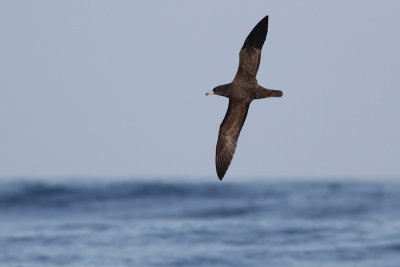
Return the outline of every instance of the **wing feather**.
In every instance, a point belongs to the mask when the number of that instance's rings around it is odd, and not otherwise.
[[[216,149],[216,169],[219,179],[222,180],[231,162],[236,149],[238,139],[245,120],[246,119],[249,106],[249,103],[242,101],[230,99],[228,109],[223,121],[220,127]]]
[[[255,78],[260,64],[261,50],[266,39],[267,34],[268,30],[268,16],[266,16],[256,25],[247,37],[239,54],[239,65],[237,73],[235,79],[240,77],[249,75]]]

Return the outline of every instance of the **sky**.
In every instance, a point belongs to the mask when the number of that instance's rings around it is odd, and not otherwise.
[[[217,179],[214,160],[218,130],[227,109],[228,98],[204,95],[216,86],[231,82],[237,70],[239,51],[248,33],[265,15],[269,15],[269,32],[263,48],[257,79],[262,87],[283,90],[283,98],[257,100],[252,103],[239,140],[235,156],[224,180],[244,180],[250,177],[272,178],[347,177],[380,179],[385,178],[400,178],[400,68],[399,1],[250,1],[161,1],[0,1],[0,177],[172,177]]]

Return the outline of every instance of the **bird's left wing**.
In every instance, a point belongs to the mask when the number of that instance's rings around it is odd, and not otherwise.
[[[236,149],[237,141],[246,118],[249,106],[248,102],[230,99],[228,109],[223,121],[220,126],[220,127],[216,149],[216,169],[219,179],[222,180],[230,164]]]
[[[267,34],[268,30],[268,16],[266,16],[256,25],[247,37],[239,54],[239,65],[237,73],[235,78],[246,75],[249,75],[255,78],[259,67],[261,54],[261,50],[266,39]]]

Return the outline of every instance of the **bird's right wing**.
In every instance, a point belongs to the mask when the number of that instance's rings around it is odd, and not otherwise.
[[[261,55],[261,50],[266,39],[267,34],[268,30],[268,16],[266,16],[256,25],[247,37],[239,54],[239,65],[237,73],[235,78],[239,76],[244,76],[249,75],[255,78],[259,67]]]
[[[230,164],[236,149],[237,141],[246,118],[249,106],[249,103],[242,101],[230,99],[228,109],[223,121],[220,126],[220,127],[216,149],[216,169],[219,179],[222,180]]]

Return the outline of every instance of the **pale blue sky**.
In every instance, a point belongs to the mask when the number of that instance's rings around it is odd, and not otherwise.
[[[205,93],[214,87],[232,80],[237,69],[239,51],[247,34],[263,16],[270,15],[269,33],[263,51],[258,80],[263,87],[284,90],[284,98],[253,101],[240,138],[236,154],[225,179],[239,180],[254,176],[274,178],[285,177],[363,177],[367,178],[400,177],[400,52],[399,17],[400,1],[263,1],[240,1],[187,1],[0,1],[0,177],[61,177],[65,176],[140,177],[171,176],[216,178],[214,160],[218,129],[226,111],[228,100],[217,96],[206,97]]]

